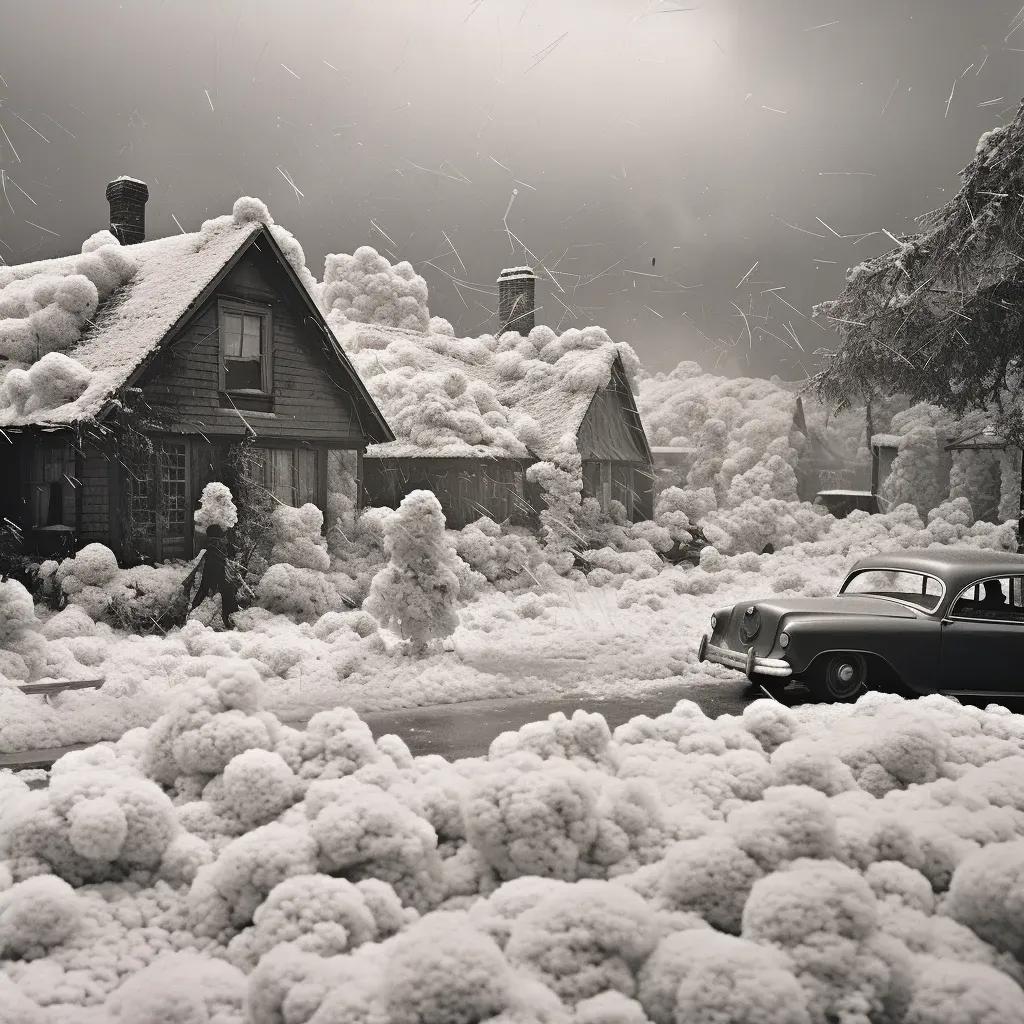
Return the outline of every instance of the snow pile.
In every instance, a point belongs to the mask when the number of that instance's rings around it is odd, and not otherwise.
[[[922,402],[893,417],[891,431],[898,440],[898,453],[893,462],[891,472],[881,485],[880,496],[889,508],[906,503],[914,505],[922,517],[938,506],[950,493],[950,475],[952,459],[944,447],[950,437],[956,433],[956,423],[947,411]]]
[[[321,288],[322,302],[327,310],[331,327],[341,327],[349,321],[383,325],[413,331],[426,331],[431,322],[427,304],[428,291],[425,279],[416,273],[408,260],[393,265],[372,247],[363,245],[352,255],[329,254],[326,258],[324,279]]]
[[[770,496],[785,500],[796,500],[796,472],[807,438],[794,426],[795,396],[776,381],[750,378],[729,379],[705,373],[696,362],[682,362],[670,373],[642,379],[637,397],[639,411],[652,445],[694,448],[694,460],[685,483],[692,488],[713,487],[721,504],[736,505],[752,487],[763,490],[766,481],[737,481],[737,493],[730,497],[728,492],[735,480],[757,467],[764,467],[770,477]],[[790,469],[786,474],[777,463],[765,464],[773,457],[781,458]]]
[[[364,608],[385,627],[393,630],[409,643],[413,653],[423,653],[430,639],[450,636],[460,621],[454,606],[462,591],[456,569],[460,559],[445,535],[443,514],[440,504],[431,492],[418,490],[406,495],[398,510],[386,520],[384,546],[390,562],[374,576]]]
[[[17,580],[9,579],[0,583],[0,680],[12,680],[22,682],[38,679],[45,674],[47,659],[47,642],[40,630],[40,624],[37,620],[32,595]]]
[[[207,531],[210,526],[216,526],[225,531],[232,529],[238,523],[238,514],[230,489],[222,483],[212,481],[204,487],[200,500],[200,508],[194,512],[195,526],[202,531]]]
[[[39,411],[55,409],[78,399],[87,389],[92,377],[91,371],[75,360],[58,351],[50,351],[26,370],[11,368],[0,386],[0,407],[9,407],[19,416]]]
[[[15,364],[32,364],[51,352],[66,352],[77,344],[101,302],[129,281],[136,272],[137,264],[132,254],[120,246],[115,238],[107,232],[101,237],[94,236],[83,245],[82,255],[61,261],[50,272],[23,276],[25,267],[0,267],[0,356]]]
[[[950,1020],[1024,1022],[1024,968],[1019,893],[1024,865],[1024,720],[996,707],[982,712],[936,696],[913,702],[873,693],[853,705],[790,710],[767,700],[713,721],[686,699],[656,718],[638,717],[612,732],[599,714],[557,715],[496,738],[487,757],[451,764],[436,756],[414,758],[395,736],[377,737],[347,708],[324,712],[299,732],[263,709],[257,672],[238,662],[206,673],[155,726],[59,760],[45,792],[0,775],[0,937],[6,961],[0,987],[4,1007],[45,1007],[54,1021],[160,1022],[173,1005],[177,1020],[515,1021],[524,1024],[666,1024],[686,1020],[726,1020],[740,1024],[917,1024]]]

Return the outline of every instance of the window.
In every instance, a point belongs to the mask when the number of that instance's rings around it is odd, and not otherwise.
[[[301,447],[297,448],[275,448],[263,450],[264,460],[251,459],[249,472],[253,482],[264,484],[278,502],[295,507],[300,507],[308,503],[320,506],[318,460],[318,451],[312,448]]]
[[[921,572],[899,569],[871,569],[850,574],[840,590],[840,594],[879,597],[910,603],[932,612],[938,606],[944,591],[942,583],[936,578]]]
[[[269,360],[270,316],[269,310],[238,304],[222,302],[220,306],[220,351],[221,355],[220,386],[222,391],[261,394],[271,392]]]
[[[188,499],[188,451],[185,443],[157,442],[149,452],[139,453],[123,462],[125,490],[122,524],[125,547],[131,555],[159,560],[184,557],[190,511]]]
[[[952,605],[950,614],[953,618],[1024,623],[1024,589],[1021,577],[1002,577],[981,581],[967,588]]]
[[[164,445],[156,451],[160,474],[161,499],[160,506],[161,534],[165,542],[172,539],[184,542],[188,532],[187,455],[185,445]]]
[[[29,475],[31,525],[33,529],[74,528],[76,506],[75,489],[75,456],[70,446],[63,445],[58,447],[37,447],[32,452]]]

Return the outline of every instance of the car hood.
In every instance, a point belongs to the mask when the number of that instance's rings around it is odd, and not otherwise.
[[[736,612],[741,618],[745,609],[752,605],[758,609],[763,619],[778,621],[781,617],[792,614],[824,615],[833,616],[839,615],[876,616],[899,618],[916,618],[919,613],[908,607],[886,598],[853,595],[819,598],[798,597],[792,598],[769,598],[740,603],[735,606]]]
[[[758,656],[767,656],[772,648],[779,629],[791,619],[814,619],[823,621],[856,617],[862,619],[914,619],[918,614],[913,609],[887,599],[856,595],[858,596],[814,598],[803,597],[783,598],[768,598],[738,603],[732,607],[727,625],[723,624],[722,635],[729,647],[741,651],[752,646]],[[746,608],[756,607],[758,628],[753,636],[743,630]]]

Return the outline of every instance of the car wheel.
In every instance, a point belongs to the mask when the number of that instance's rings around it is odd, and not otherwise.
[[[854,653],[843,653],[828,656],[824,659],[810,681],[812,694],[820,701],[838,703],[853,702],[867,685],[867,669],[865,660],[862,655]]]

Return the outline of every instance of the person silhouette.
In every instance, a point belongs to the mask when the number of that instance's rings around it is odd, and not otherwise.
[[[223,530],[220,526],[213,524],[206,531],[208,543],[199,564],[193,570],[183,585],[186,593],[190,591],[192,583],[201,566],[202,574],[199,587],[191,603],[191,610],[195,610],[206,598],[220,592],[222,598],[221,613],[225,628],[231,628],[230,616],[238,610],[237,591],[234,581],[228,572],[227,565],[229,558],[227,539]]]
[[[1005,605],[1006,599],[999,581],[995,580],[987,580],[983,582],[984,596],[980,603],[981,607],[988,608],[999,608]]]

